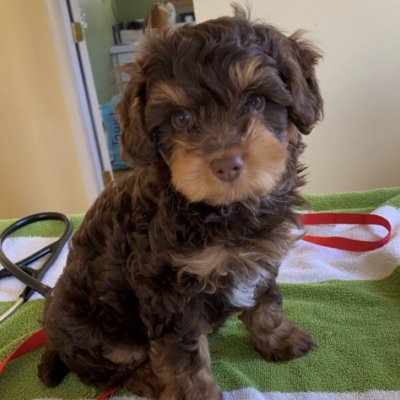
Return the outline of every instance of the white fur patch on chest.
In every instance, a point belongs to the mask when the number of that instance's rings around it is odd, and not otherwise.
[[[235,287],[232,292],[228,297],[232,306],[240,308],[250,308],[254,306],[256,301],[256,296],[258,287],[264,284],[266,280],[271,276],[268,271],[260,269],[259,273],[256,276],[246,279],[237,280]]]
[[[258,287],[266,282],[271,276],[270,272],[264,269],[260,265],[260,260],[263,257],[257,252],[245,251],[239,248],[235,249],[226,249],[222,246],[210,246],[188,257],[177,254],[171,255],[175,264],[180,267],[180,271],[192,274],[205,279],[207,283],[212,285],[213,277],[229,276],[233,278],[231,286],[224,289],[226,293],[226,297],[233,307],[244,308],[250,308],[255,305],[257,292]]]

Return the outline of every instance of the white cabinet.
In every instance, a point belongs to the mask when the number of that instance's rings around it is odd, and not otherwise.
[[[112,64],[115,71],[116,83],[118,88],[120,88],[122,83],[127,81],[128,79],[127,75],[118,70],[118,66],[119,67],[126,63],[133,61],[134,57],[135,49],[137,46],[137,42],[133,42],[128,44],[115,45],[110,48],[110,52],[112,60]]]

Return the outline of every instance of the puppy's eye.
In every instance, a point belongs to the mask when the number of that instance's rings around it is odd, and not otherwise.
[[[249,99],[247,103],[247,106],[249,110],[261,111],[264,108],[265,104],[265,100],[263,96],[259,95],[252,95]]]
[[[190,126],[193,124],[193,120],[192,116],[188,111],[184,110],[178,110],[171,115],[171,122],[175,129],[182,129]]]

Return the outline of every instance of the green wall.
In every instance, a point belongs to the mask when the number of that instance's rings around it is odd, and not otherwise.
[[[112,96],[112,91],[113,83],[111,74],[112,66],[110,51],[110,47],[114,45],[112,27],[116,22],[112,11],[111,0],[79,0],[79,5],[86,14],[87,28],[85,32],[85,36],[92,68],[95,84],[99,103],[101,104],[109,100]]]
[[[134,1],[124,0],[114,0],[116,14],[118,18],[119,18],[121,22],[127,22],[131,20],[141,18],[145,18],[149,12],[152,6],[157,1],[151,0],[138,0]]]
[[[114,8],[117,16],[121,22],[126,22],[134,19],[145,18],[148,14],[153,4],[158,3],[154,0],[114,0]],[[193,7],[181,7],[176,9],[177,13],[182,12],[193,12]],[[166,1],[157,1],[160,3],[166,3]]]

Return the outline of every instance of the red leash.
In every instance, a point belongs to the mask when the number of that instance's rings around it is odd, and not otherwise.
[[[390,240],[391,234],[391,226],[388,220],[378,215],[373,214],[341,213],[311,213],[302,215],[302,221],[304,225],[348,224],[359,225],[377,225],[386,228],[387,232],[386,236],[376,241],[364,241],[335,236],[329,237],[307,235],[303,237],[304,241],[327,247],[350,251],[363,252],[374,250],[383,246]]]
[[[48,341],[48,337],[46,333],[43,329],[39,329],[26,339],[8,356],[4,360],[0,361],[0,374],[3,373],[6,366],[9,362],[35,350],[36,349],[42,347]],[[111,395],[121,388],[111,388],[101,395],[97,400],[105,400]]]
[[[48,341],[47,335],[43,329],[39,329],[39,330],[35,332],[24,341],[7,357],[2,361],[0,361],[0,374],[2,373],[6,366],[9,362],[26,354],[33,351],[38,348],[44,345]]]
[[[346,224],[369,225],[376,225],[384,227],[387,231],[387,235],[381,239],[374,241],[364,241],[335,236],[331,237],[326,237],[307,235],[303,237],[305,241],[322,246],[344,250],[360,252],[374,250],[383,246],[390,240],[391,232],[391,226],[388,220],[380,216],[372,214],[325,213],[302,214],[302,224],[307,225]],[[48,341],[47,334],[40,328],[19,345],[10,355],[0,362],[0,374],[2,373],[7,364],[11,361],[44,345]],[[100,396],[97,400],[105,400],[112,394],[119,390],[119,388],[112,388]]]

